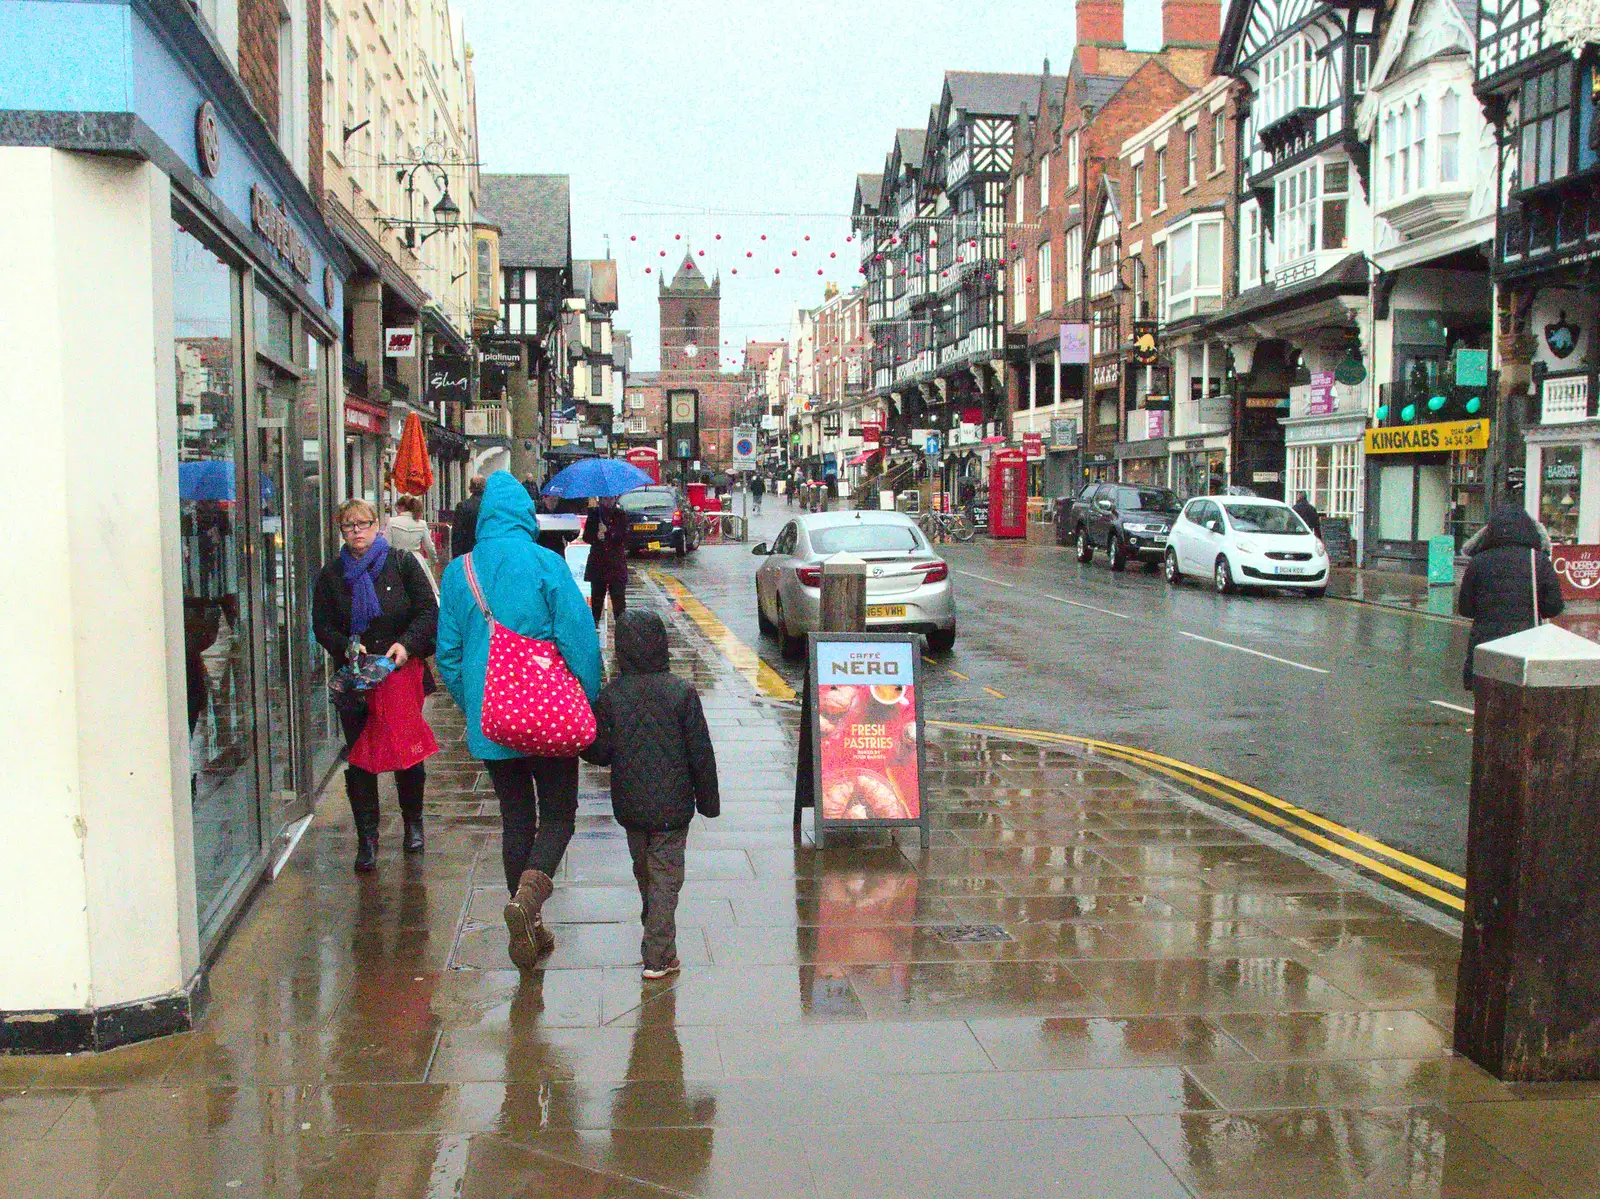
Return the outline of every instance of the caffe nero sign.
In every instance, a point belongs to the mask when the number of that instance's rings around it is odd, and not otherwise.
[[[470,363],[466,357],[453,355],[435,355],[428,360],[426,383],[427,398],[431,402],[448,402],[465,403],[469,400],[470,380]]]

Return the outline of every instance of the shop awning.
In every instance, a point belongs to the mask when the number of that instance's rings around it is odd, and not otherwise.
[[[880,453],[880,447],[875,447],[861,451],[846,461],[846,466],[861,466],[871,461],[874,457]]]
[[[1006,444],[1007,440],[1004,436],[998,435],[992,435],[982,439],[981,444],[987,446],[1002,445]]]

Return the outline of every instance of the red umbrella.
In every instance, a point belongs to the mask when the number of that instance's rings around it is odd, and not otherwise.
[[[432,485],[434,480],[424,429],[418,415],[413,412],[408,415],[396,456],[392,479],[395,487],[401,494],[424,495]]]

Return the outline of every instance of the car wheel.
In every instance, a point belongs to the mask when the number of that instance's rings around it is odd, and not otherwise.
[[[1088,537],[1086,529],[1081,526],[1077,529],[1076,540],[1076,557],[1079,563],[1087,564],[1091,562],[1093,557],[1093,547]]]
[[[789,632],[780,602],[777,608],[776,617],[776,629],[780,642],[782,656],[788,660],[799,660],[804,653],[807,644],[804,635],[796,636]]]
[[[1117,534],[1113,533],[1109,538],[1107,552],[1109,569],[1116,573],[1125,570],[1127,563],[1127,553],[1121,539]]]
[[[1326,587],[1307,589],[1306,594],[1313,599],[1321,599],[1326,596]]]
[[[1237,589],[1228,562],[1224,554],[1218,556],[1214,570],[1214,583],[1216,591],[1220,594],[1233,594]]]
[[[757,625],[761,634],[771,636],[775,631],[775,625],[767,616],[761,598],[760,590],[757,586],[756,593]]]
[[[931,652],[941,654],[950,652],[953,647],[956,636],[956,629],[952,627],[948,629],[937,629],[927,635],[928,646]]]
[[[681,531],[677,536],[674,542],[674,551],[676,556],[681,559],[686,556],[688,551],[687,546],[687,538]]]
[[[1173,587],[1181,586],[1183,578],[1175,551],[1169,548],[1166,552],[1164,560],[1164,570],[1166,581]]]

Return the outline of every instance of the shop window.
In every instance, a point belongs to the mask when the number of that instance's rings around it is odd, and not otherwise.
[[[1573,65],[1568,58],[1552,69],[1525,81],[1522,87],[1518,117],[1520,186],[1527,188],[1565,177],[1569,172],[1573,93]]]
[[[1183,319],[1199,311],[1201,297],[1221,297],[1221,223],[1219,219],[1187,223],[1174,230],[1165,244],[1169,276],[1165,302],[1162,307],[1162,320],[1169,321]]]
[[[1552,446],[1541,449],[1539,519],[1548,531],[1553,542],[1561,544],[1576,544],[1579,540],[1579,517],[1582,477],[1582,448],[1578,446]]]

